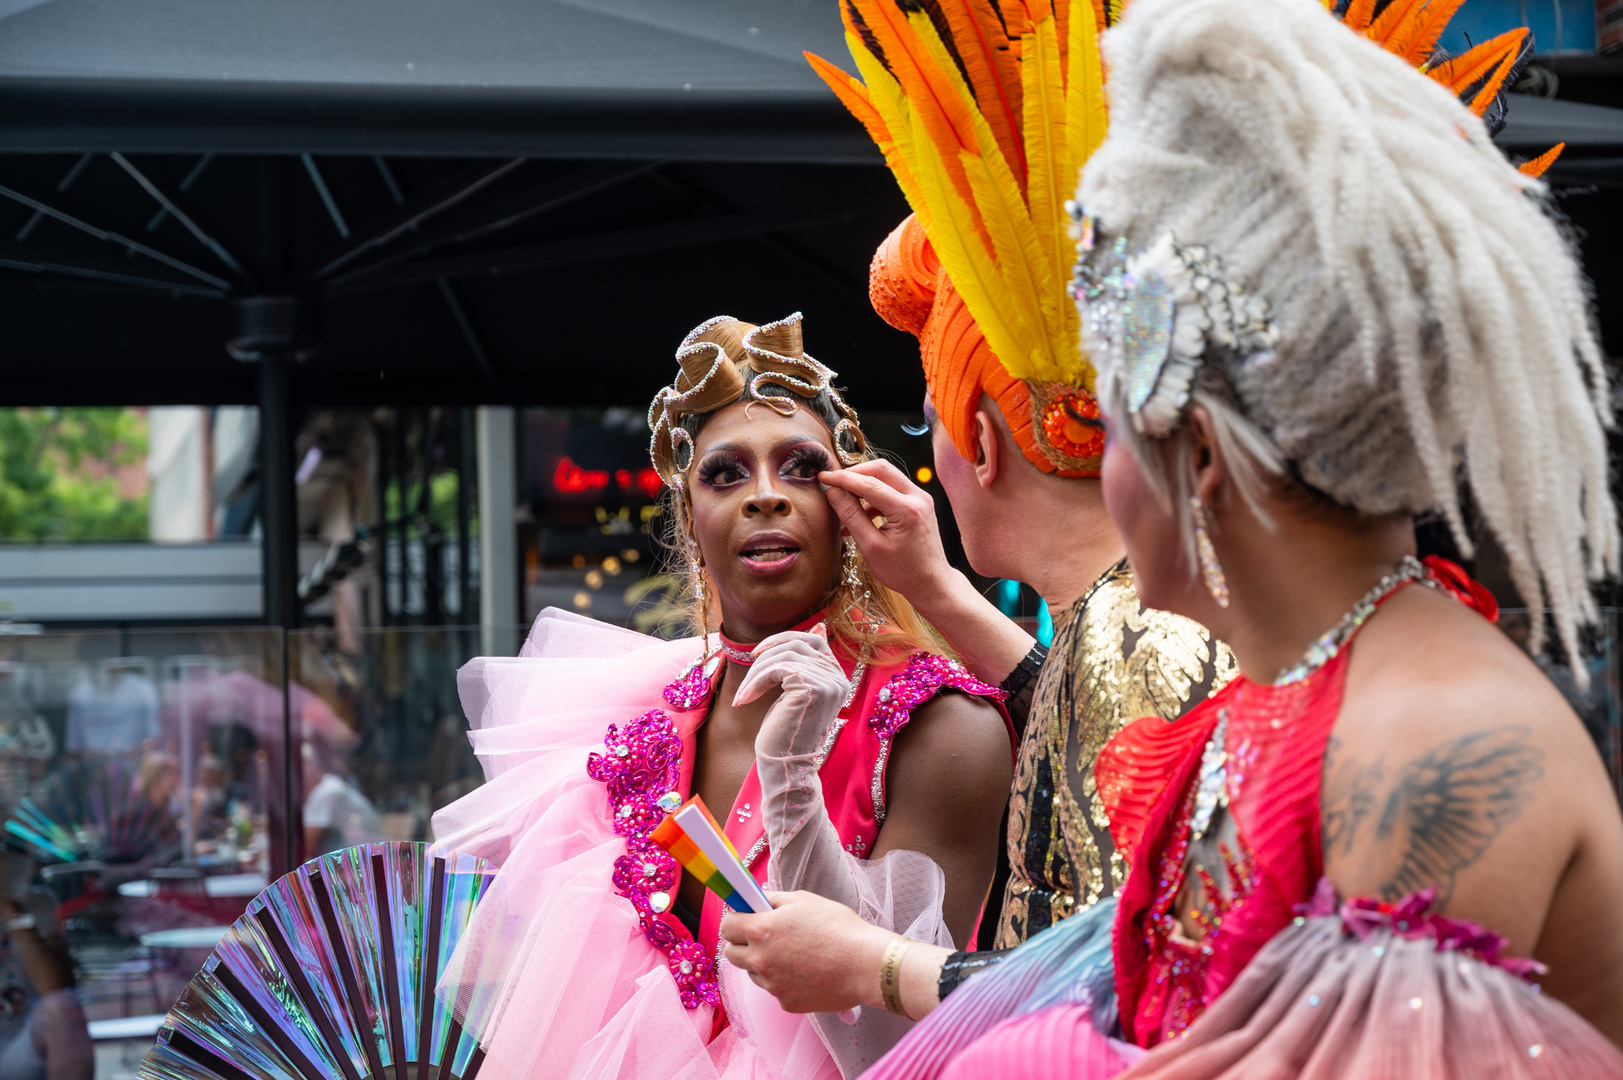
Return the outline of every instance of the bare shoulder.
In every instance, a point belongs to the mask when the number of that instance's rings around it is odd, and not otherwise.
[[[1003,778],[1005,785],[1012,770],[1011,736],[1001,712],[986,699],[957,692],[944,692],[917,706],[909,723],[895,736],[894,765],[934,772],[943,779],[949,774],[946,770]]]
[[[1444,597],[1417,588],[1393,598],[1360,636],[1350,662],[1343,704],[1326,758],[1321,810],[1326,869],[1342,895],[1374,895],[1390,901],[1432,887],[1443,911],[1484,924],[1510,938],[1513,951],[1531,954],[1572,864],[1609,834],[1604,814],[1615,816],[1615,802],[1594,745],[1563,697],[1522,651],[1480,616]]]

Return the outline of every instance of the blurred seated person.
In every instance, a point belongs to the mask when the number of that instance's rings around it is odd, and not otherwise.
[[[0,905],[0,1021],[0,1078],[7,1080],[92,1080],[95,1070],[93,1047],[75,990],[73,965],[63,939],[55,933],[55,920],[48,901],[30,905],[26,891],[30,866],[26,858],[0,851],[0,879],[6,886]]]
[[[307,859],[341,848],[384,840],[386,836],[377,810],[349,777],[338,756],[323,741],[306,739],[302,745],[304,789],[307,793],[303,808],[305,855]]]

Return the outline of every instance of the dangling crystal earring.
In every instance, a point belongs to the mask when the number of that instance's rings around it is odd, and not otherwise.
[[[1205,508],[1198,496],[1190,496],[1189,503],[1195,534],[1196,545],[1205,585],[1220,608],[1227,608],[1229,604],[1229,592],[1224,573],[1218,560],[1208,532]]]
[[[708,625],[708,612],[710,604],[710,593],[708,579],[703,562],[699,557],[696,544],[690,548],[690,573],[693,583],[695,600],[699,610],[704,653],[700,663],[709,659],[710,647]]]
[[[872,600],[871,593],[861,575],[859,568],[860,553],[853,539],[847,537],[844,542],[843,579],[851,597],[847,612],[853,624],[869,633],[875,633],[883,624],[883,620],[875,616],[871,610]]]

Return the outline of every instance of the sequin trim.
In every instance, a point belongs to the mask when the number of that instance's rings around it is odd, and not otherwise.
[[[618,895],[628,899],[636,911],[643,934],[654,947],[664,953],[684,1006],[691,1009],[704,1005],[719,1007],[720,997],[714,962],[699,944],[658,917],[669,908],[671,892],[677,880],[677,861],[650,839],[651,833],[680,800],[681,741],[668,714],[655,708],[621,727],[610,724],[604,738],[606,753],[590,753],[585,771],[608,787],[613,831],[626,838],[626,854],[616,859],[612,877]]]
[[[750,848],[742,861],[745,869],[752,869],[756,861],[768,845],[767,836],[763,833]]]
[[[891,678],[877,694],[875,712],[867,721],[874,734],[883,740],[889,740],[908,721],[914,708],[933,697],[943,687],[950,687],[972,695],[986,697],[1001,702],[1008,696],[1004,692],[979,680],[969,673],[960,662],[925,652],[917,652],[911,657],[903,670]]]
[[[911,656],[905,668],[891,679],[877,692],[875,710],[866,723],[882,743],[876,762],[870,790],[876,823],[882,826],[887,812],[883,780],[893,737],[909,720],[914,709],[937,694],[945,686],[973,695],[990,698],[1001,703],[1009,694],[975,678],[959,661],[919,651]]]
[[[723,658],[717,653],[707,657],[701,656],[684,673],[664,687],[662,693],[668,704],[680,711],[690,711],[704,704],[709,698],[714,688],[714,682]]]

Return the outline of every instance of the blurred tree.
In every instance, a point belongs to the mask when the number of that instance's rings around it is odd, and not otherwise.
[[[145,415],[125,408],[0,408],[0,539],[36,541],[145,540],[148,535],[148,496],[144,491],[133,498],[120,494],[117,469],[144,461],[147,451],[147,428]]]

